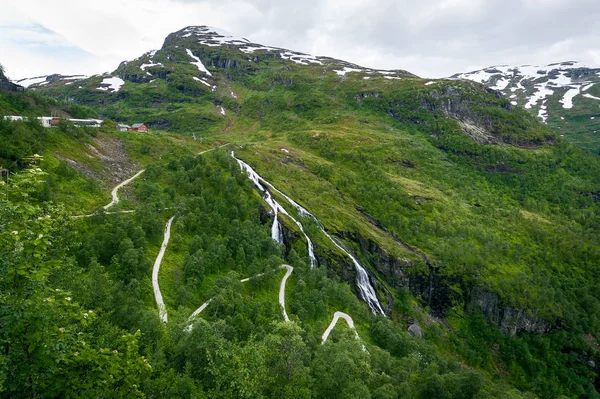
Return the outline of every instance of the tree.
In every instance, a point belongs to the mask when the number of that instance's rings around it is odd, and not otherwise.
[[[346,330],[340,341],[334,343],[329,341],[319,347],[312,363],[312,374],[314,378],[314,382],[316,397],[323,398],[371,398],[366,385],[371,375],[371,369],[368,355],[362,348],[352,331]]]
[[[311,393],[312,379],[309,366],[310,356],[308,348],[300,335],[302,331],[297,324],[289,322],[280,322],[275,325],[273,332],[266,337],[265,342],[265,346],[269,349],[266,360],[268,372],[272,379],[269,386],[269,392],[271,397],[291,398],[311,398]]]
[[[95,313],[82,308],[70,294],[51,285],[49,277],[67,264],[68,233],[70,220],[59,207],[37,205],[29,195],[42,180],[44,173],[36,166],[16,175],[9,185],[10,201],[0,202],[0,346],[3,354],[0,363],[0,390],[6,397],[38,397],[42,395],[50,397],[140,397],[140,379],[151,370],[145,359],[138,355],[137,342],[139,334],[118,333],[109,337],[98,336]],[[106,346],[103,342],[111,342],[110,347]]]

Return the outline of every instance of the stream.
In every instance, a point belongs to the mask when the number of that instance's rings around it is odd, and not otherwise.
[[[282,245],[281,229],[277,217],[278,212],[286,214],[297,224],[306,238],[308,243],[309,255],[311,259],[311,267],[316,266],[316,259],[314,255],[314,250],[312,242],[304,230],[301,224],[287,213],[283,207],[273,199],[271,194],[264,186],[268,187],[284,197],[288,202],[292,206],[304,217],[310,217],[314,220],[325,235],[333,244],[350,258],[356,269],[356,283],[361,297],[367,304],[373,313],[386,315],[378,300],[375,289],[371,283],[369,276],[365,268],[361,265],[357,259],[326,231],[322,223],[312,214],[288,196],[283,193],[266,180],[259,175],[253,168],[243,161],[235,157],[233,150],[231,155],[238,163],[259,190],[265,193],[264,198],[267,203],[275,215],[272,230],[272,238]]]
[[[264,187],[266,186],[274,190],[283,196],[286,200],[291,201],[291,199],[276,189],[267,181],[255,172],[251,166],[236,157],[233,151],[231,151],[231,155],[238,163],[241,169],[246,172],[248,176],[259,190],[264,193],[264,199],[273,212],[274,216],[274,220],[271,230],[271,235],[273,239],[280,244],[283,244],[283,236],[280,224],[278,220],[278,212],[284,214],[294,221],[306,239],[308,248],[308,252],[311,264],[311,268],[313,268],[318,264],[314,252],[314,248],[311,240],[305,232],[302,224],[292,216],[274,199],[269,191]]]

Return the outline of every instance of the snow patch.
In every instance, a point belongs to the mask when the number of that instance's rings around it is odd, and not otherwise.
[[[221,106],[220,109],[221,114],[224,116],[226,115],[225,109]]]
[[[582,87],[581,91],[584,92],[591,88],[596,83],[592,83],[588,84],[583,87]]]
[[[502,78],[497,81],[495,86],[492,87],[492,89],[496,90],[501,91],[506,89],[510,83],[510,79],[509,79]]]
[[[308,65],[311,63],[322,65],[324,64],[318,60],[316,56],[288,51],[286,51],[280,54],[281,58],[292,61],[298,64],[304,65]]]
[[[195,60],[195,62],[191,62],[191,64],[196,65],[200,72],[207,74],[208,76],[212,76],[212,74],[206,69],[199,57],[194,56],[191,50],[190,49],[186,49],[187,54],[193,59]]]
[[[465,79],[474,81],[480,83],[485,83],[489,81],[494,74],[492,73],[486,72],[486,70],[482,70],[478,71],[475,71],[459,75],[458,78],[461,79]]]
[[[279,51],[279,49],[267,46],[248,46],[244,47],[240,47],[239,50],[247,54],[253,53],[256,51],[262,50],[271,51]]]
[[[155,66],[163,66],[163,64],[159,62],[160,63],[155,63],[149,62],[151,63],[145,63],[140,66],[140,67],[144,72],[146,68],[147,68]]]
[[[290,151],[284,148],[281,148],[281,152],[282,151],[286,153],[290,153]]]
[[[430,81],[426,83],[425,82],[425,86],[428,86],[433,84],[437,82],[433,81]]]
[[[100,86],[95,89],[105,91],[111,90],[115,92],[118,92],[121,88],[125,82],[121,78],[117,77],[110,77],[108,78],[104,78],[102,82],[99,84],[104,85],[109,85],[109,87],[106,87]]]
[[[210,88],[211,86],[210,84],[202,79],[195,77],[193,77],[193,79],[200,82]]]
[[[85,75],[75,75],[71,76],[65,76],[61,77],[61,80],[81,80],[87,78],[87,76]]]
[[[543,100],[554,93],[554,91],[547,88],[547,81],[545,84],[541,84],[534,86],[537,90],[529,99],[529,100],[525,105],[525,109],[530,109],[535,105],[541,100]]]
[[[32,85],[41,83],[42,82],[46,81],[47,76],[39,76],[41,77],[28,78],[17,80],[16,83],[27,88],[28,87]]]
[[[360,69],[345,67],[344,66],[343,70],[334,70],[334,72],[340,76],[345,76],[346,73],[353,72],[362,72],[362,70]]]
[[[182,37],[188,37],[195,35],[200,38],[199,43],[210,47],[216,47],[228,44],[244,45],[250,43],[247,39],[235,36],[224,30],[209,26],[197,26],[195,27],[189,27],[183,31]]]
[[[595,100],[599,100],[600,102],[600,98],[586,93],[587,94],[583,94],[583,97]]]
[[[574,108],[573,107],[573,101],[574,97],[580,94],[580,88],[578,87],[576,88],[570,88],[565,94],[562,100],[560,100],[560,103],[563,104],[563,108],[568,109]]]
[[[547,124],[548,115],[547,110],[547,106],[545,102],[540,108],[538,112],[538,117],[542,119],[543,122]]]

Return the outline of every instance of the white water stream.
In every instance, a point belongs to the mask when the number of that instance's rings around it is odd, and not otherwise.
[[[289,201],[299,207],[299,205],[294,202],[288,197],[275,188],[275,187],[263,178],[249,165],[236,157],[233,151],[231,151],[231,155],[238,163],[243,171],[245,171],[248,176],[259,190],[264,193],[264,199],[274,213],[274,220],[271,231],[271,235],[273,239],[280,244],[283,244],[283,237],[280,224],[278,220],[278,213],[280,212],[284,214],[294,221],[306,239],[308,248],[308,252],[311,264],[311,268],[313,268],[318,264],[314,252],[314,248],[312,242],[304,230],[303,225],[286,211],[272,196],[265,186],[269,187],[277,192]],[[300,213],[304,216],[304,213]]]
[[[318,219],[308,211],[288,196],[283,193],[259,175],[247,164],[243,161],[235,157],[233,150],[230,155],[238,162],[241,167],[260,190],[267,193],[265,200],[274,211],[275,215],[275,222],[278,229],[280,228],[277,219],[277,213],[278,211],[289,216],[285,209],[272,199],[271,194],[266,189],[263,184],[275,191],[286,199],[302,216],[313,218],[327,238],[339,249],[347,255],[353,263],[356,269],[356,282],[361,296],[374,314],[386,315],[379,302],[374,288],[367,272],[353,255],[335,240],[325,229]],[[314,254],[313,245],[300,223],[290,216],[299,227],[307,240],[311,259],[311,267],[313,263]],[[275,236],[271,236],[276,240]],[[314,262],[316,265],[316,258]]]

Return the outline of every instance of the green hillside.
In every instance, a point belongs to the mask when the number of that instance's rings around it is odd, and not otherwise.
[[[31,122],[0,122],[0,132],[12,150],[0,153],[0,159],[13,165],[0,210],[2,321],[1,339],[5,349],[0,365],[1,391],[9,397],[112,397],[523,398],[600,397],[599,361],[600,313],[600,158],[574,146],[530,114],[481,84],[465,81],[421,79],[405,71],[377,71],[336,60],[267,47],[222,35],[203,27],[190,27],[170,35],[161,49],[120,65],[113,73],[75,81],[55,81],[22,93],[21,102],[77,107],[106,118],[101,130],[67,125],[46,130]],[[367,306],[359,269],[341,248],[346,248],[366,270],[384,315]],[[157,310],[152,275],[161,245],[165,249],[157,279],[169,319]],[[231,154],[263,176],[259,183],[270,191],[271,206]],[[321,338],[336,311],[352,317],[355,333],[341,319],[324,345]],[[285,323],[278,297],[284,272],[279,265],[294,266],[285,288],[285,311],[291,321]],[[120,190],[121,201],[103,211],[113,187],[144,169],[140,175]],[[148,124],[150,133],[116,132],[115,122]],[[282,226],[283,245],[273,240],[273,202],[279,203],[277,218]],[[11,105],[0,109],[5,114],[31,109]],[[15,104],[12,95],[1,92],[0,104]],[[163,239],[166,223],[173,217],[170,240]],[[308,242],[313,243],[317,266],[312,269]],[[201,304],[207,304],[196,318],[188,319]],[[43,155],[43,161],[31,161],[32,152]]]

